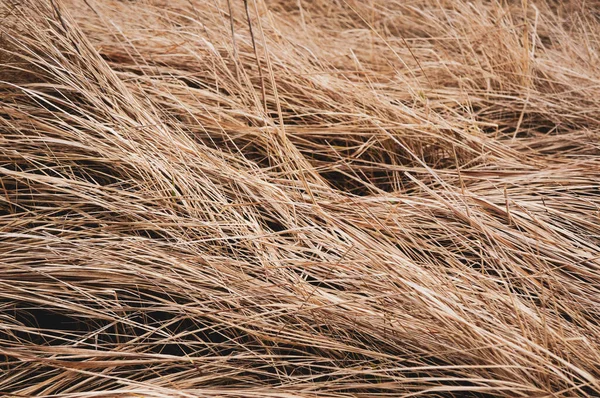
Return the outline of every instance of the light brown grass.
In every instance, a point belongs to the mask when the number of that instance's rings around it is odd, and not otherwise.
[[[430,396],[567,397],[600,395],[600,4],[596,1],[308,0],[0,0],[0,393],[13,397],[388,397]]]

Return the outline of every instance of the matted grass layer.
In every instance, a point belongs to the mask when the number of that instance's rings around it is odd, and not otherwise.
[[[325,0],[0,0],[0,392],[9,397],[411,397],[564,397],[600,395],[600,7],[599,1]]]

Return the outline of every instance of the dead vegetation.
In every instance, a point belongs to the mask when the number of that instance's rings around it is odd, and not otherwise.
[[[440,396],[568,397],[600,395],[600,122],[599,5],[598,1],[329,0],[134,0],[0,0],[0,392],[11,397],[311,397]]]

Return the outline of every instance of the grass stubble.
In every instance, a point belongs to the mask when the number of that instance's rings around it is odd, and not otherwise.
[[[0,0],[0,392],[8,397],[396,397],[429,396],[567,397],[600,395],[600,18],[598,1],[563,1],[213,0]]]

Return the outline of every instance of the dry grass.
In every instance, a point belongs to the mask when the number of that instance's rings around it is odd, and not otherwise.
[[[368,397],[451,396],[559,397],[600,396],[600,5],[599,1],[333,0],[0,0],[0,391],[8,397]]]

